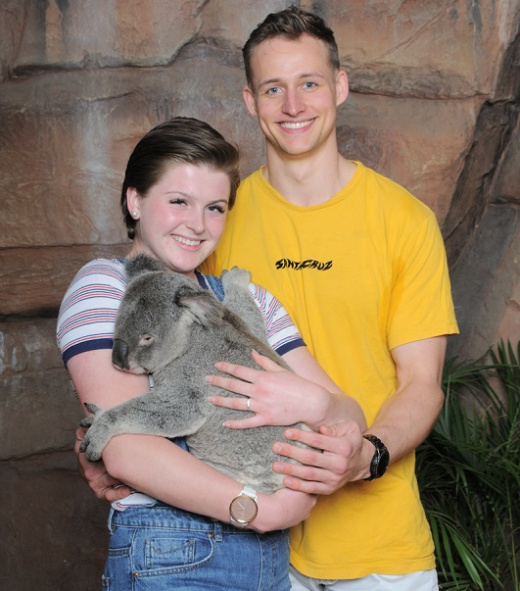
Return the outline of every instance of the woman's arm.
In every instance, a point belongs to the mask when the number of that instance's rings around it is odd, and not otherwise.
[[[136,489],[177,507],[224,521],[229,523],[229,504],[242,488],[242,484],[224,475],[196,458],[165,438],[144,435],[124,434],[111,438],[103,453],[104,466],[100,463],[97,472],[92,471],[89,478],[94,481],[103,473],[107,472],[117,481],[124,482]],[[111,362],[111,350],[104,349],[80,354],[69,360],[68,369],[81,402],[90,402],[104,409],[149,391],[148,376],[138,376],[115,369]],[[307,516],[315,502],[313,497],[285,489],[270,496],[259,495],[259,513],[250,526],[260,531],[284,528],[299,522]]]
[[[229,505],[242,489],[243,485],[209,466],[168,440],[160,437],[137,435],[122,435],[114,438],[112,444],[107,447],[103,456],[109,472],[119,479],[126,482],[134,488],[179,508],[226,522],[230,522]],[[306,518],[314,505],[315,499],[306,495],[292,496],[293,491],[286,489],[269,496],[258,494],[259,513],[250,526],[258,531],[268,531],[292,526]]]
[[[265,425],[289,425],[299,422],[304,423],[316,431],[323,425],[332,425],[344,421],[353,421],[362,433],[366,428],[366,421],[363,411],[356,400],[342,391],[323,369],[306,347],[298,347],[284,354],[283,358],[293,371],[288,371],[255,351],[252,352],[253,359],[263,369],[257,370],[224,362],[217,364],[217,369],[227,375],[209,375],[207,380],[211,385],[250,397],[250,407],[246,408],[244,399],[214,395],[209,399],[215,405],[242,410],[253,410],[255,415],[244,419],[229,421],[224,424],[230,428],[244,428]]]

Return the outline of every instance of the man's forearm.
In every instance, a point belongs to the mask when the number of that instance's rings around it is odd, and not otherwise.
[[[408,386],[397,392],[393,396],[381,409],[372,425],[366,430],[383,441],[389,451],[391,463],[409,454],[420,445],[431,431],[441,411],[444,399],[444,395],[440,387],[434,384],[426,384],[416,383]]]

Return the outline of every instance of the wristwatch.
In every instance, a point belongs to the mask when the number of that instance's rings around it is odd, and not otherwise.
[[[390,457],[388,450],[382,441],[377,437],[371,434],[366,434],[362,436],[375,446],[375,452],[370,465],[370,476],[364,480],[369,481],[382,477],[388,468]]]
[[[257,497],[257,492],[249,486],[244,486],[243,490],[232,501],[229,508],[231,524],[237,527],[244,528],[248,526],[251,521],[255,518],[258,512]]]

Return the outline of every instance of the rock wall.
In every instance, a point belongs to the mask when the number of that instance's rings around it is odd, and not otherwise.
[[[106,253],[123,254],[128,247],[117,204],[124,163],[137,139],[152,126],[174,115],[189,115],[205,119],[242,147],[244,175],[256,168],[263,160],[262,135],[242,105],[241,90],[244,83],[240,49],[252,28],[270,12],[289,6],[290,1],[274,0],[86,0],[4,0],[0,6],[0,451],[2,530],[0,541],[0,587],[11,591],[41,589],[85,591],[98,588],[107,538],[104,524],[108,507],[94,499],[77,475],[71,448],[74,428],[81,414],[55,347],[55,319],[63,292],[81,263]],[[335,31],[343,64],[350,76],[350,97],[339,113],[339,143],[344,155],[357,159],[398,181],[435,210],[445,235],[452,272],[454,294],[462,334],[450,343],[450,352],[475,357],[500,338],[520,339],[519,172],[519,44],[520,0],[330,0],[294,2],[325,17]]]

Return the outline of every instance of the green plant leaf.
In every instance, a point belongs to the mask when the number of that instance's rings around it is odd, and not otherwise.
[[[430,525],[436,549],[440,587],[444,590],[520,591],[519,567],[520,543],[520,342],[514,347],[509,343],[502,342],[480,359],[468,362],[455,359],[446,361],[443,382],[446,401],[437,423],[427,440],[418,448],[416,456],[416,469],[421,496]]]

